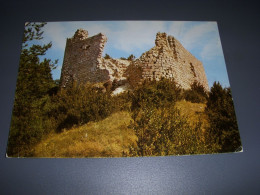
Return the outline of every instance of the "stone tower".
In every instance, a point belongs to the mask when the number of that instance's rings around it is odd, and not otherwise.
[[[60,83],[61,81],[61,87],[65,87],[75,81],[78,82],[99,82],[106,81],[109,74],[107,70],[99,68],[102,64],[102,54],[104,46],[107,40],[106,36],[100,33],[92,37],[88,37],[88,32],[82,29],[78,29],[75,33],[73,37],[67,39],[62,69]]]
[[[100,33],[92,37],[88,37],[88,32],[79,28],[72,38],[67,39],[61,76],[61,87],[69,86],[74,81],[82,83],[89,82],[95,83],[99,82],[103,83],[109,81],[116,81],[122,84],[126,84],[127,83],[134,86],[146,79],[154,80],[158,80],[162,77],[171,79],[172,77],[179,86],[185,89],[189,89],[192,83],[196,81],[202,85],[208,92],[209,90],[208,82],[202,63],[183,47],[179,41],[172,36],[169,36],[165,33],[157,33],[155,42],[155,46],[148,51],[142,54],[140,58],[133,61],[117,59],[106,59],[102,58],[102,53],[107,40],[106,36]]]

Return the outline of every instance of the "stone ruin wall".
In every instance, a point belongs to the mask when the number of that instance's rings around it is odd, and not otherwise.
[[[183,47],[180,42],[173,37],[169,36],[165,33],[157,33],[154,47],[148,51],[142,54],[140,58],[132,62],[128,60],[114,59],[106,59],[102,58],[102,53],[107,40],[106,36],[101,33],[92,37],[88,37],[88,32],[79,28],[72,38],[67,39],[61,78],[61,87],[65,87],[69,85],[74,81],[82,83],[89,82],[96,83],[100,82],[103,83],[116,80],[121,81],[127,82],[134,86],[146,79],[154,80],[153,79],[159,80],[161,77],[168,78],[174,78],[177,84],[184,89],[189,89],[191,84],[196,81],[202,84],[207,91],[209,90],[208,83],[202,63]]]
[[[169,36],[165,33],[157,33],[155,43],[155,47],[146,52],[138,59],[136,61],[134,67],[142,67],[142,80],[147,79],[153,80],[154,79],[158,80],[162,77],[167,78],[174,78],[174,79],[178,85],[185,89],[189,89],[192,83],[196,81],[203,85],[206,90],[209,90],[208,84],[204,69],[202,63],[198,60],[182,46],[180,42],[173,37]]]
[[[188,51],[187,51],[177,39],[174,39],[174,40],[176,47],[178,59],[180,70],[178,77],[179,81],[177,82],[181,82],[181,78],[183,77],[183,82],[190,86],[194,81],[196,81],[202,85],[208,92],[209,90],[208,81],[206,75],[202,62],[200,61],[195,57]]]
[[[91,37],[88,37],[88,32],[84,30],[78,29],[72,38],[67,39],[65,51],[63,64],[61,74],[61,87],[66,87],[70,85],[74,82],[83,83],[90,82],[95,83],[102,82],[106,82],[109,80],[113,80],[117,78],[123,78],[123,73],[127,67],[131,63],[127,60],[111,59],[106,59],[102,58],[102,54],[104,46],[107,41],[107,37],[101,33]]]

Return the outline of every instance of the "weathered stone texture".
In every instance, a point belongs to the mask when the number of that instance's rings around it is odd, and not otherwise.
[[[142,54],[140,58],[133,61],[117,59],[106,59],[102,58],[102,53],[107,40],[106,36],[101,33],[92,37],[88,37],[88,32],[79,28],[72,38],[67,39],[66,47],[61,77],[61,87],[65,87],[74,81],[81,82],[91,82],[95,83],[99,82],[126,81],[132,86],[136,86],[145,79],[158,80],[162,77],[167,78],[174,78],[177,84],[184,89],[189,89],[192,83],[196,81],[202,84],[206,90],[209,90],[208,83],[202,63],[197,59],[182,46],[180,42],[173,37],[169,36],[165,33],[157,33],[154,47],[148,51]]]
[[[88,37],[88,32],[84,30],[78,29],[72,38],[67,39],[66,47],[61,75],[61,86],[66,87],[74,81],[81,82],[87,82],[87,81],[91,82],[106,81],[109,76],[108,70],[100,68],[102,65],[102,54],[104,45],[107,40],[106,36],[101,33],[92,37]]]
[[[182,46],[180,42],[173,37],[169,36],[165,33],[157,33],[155,43],[155,47],[144,53],[140,58],[136,60],[135,65],[142,67],[142,79],[154,79],[158,80],[162,77],[167,78],[174,78],[174,79],[178,85],[185,89],[189,89],[192,83],[196,81],[203,85],[206,90],[209,90],[208,84],[204,69],[202,63],[197,59]]]

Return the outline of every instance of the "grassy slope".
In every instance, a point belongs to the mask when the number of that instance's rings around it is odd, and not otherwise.
[[[39,143],[35,148],[35,156],[38,157],[121,157],[123,152],[129,152],[128,147],[132,144],[134,144],[137,138],[132,130],[126,127],[130,124],[131,118],[129,112],[119,112],[114,114],[102,121],[96,122],[92,122],[82,126],[73,128],[62,133],[58,134],[53,133],[48,136],[48,138]],[[183,101],[179,101],[181,102],[177,102],[176,107],[180,110],[183,115],[187,116],[189,121],[191,125],[195,125],[195,122],[201,121],[203,125],[204,130],[208,124],[206,116],[203,112],[205,108],[205,104],[200,104]]]
[[[35,156],[38,157],[113,157],[118,157],[122,156],[122,152],[128,152],[128,146],[133,143],[135,143],[136,137],[133,131],[126,128],[130,123],[131,119],[130,114],[126,112],[119,112],[114,114],[102,121],[96,122],[92,122],[82,126],[70,129],[59,134],[53,134],[49,135],[47,139],[44,140],[35,147]]]

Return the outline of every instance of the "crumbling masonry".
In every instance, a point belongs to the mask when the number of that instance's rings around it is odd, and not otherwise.
[[[172,36],[167,36],[167,33],[157,33],[154,47],[148,51],[142,54],[140,58],[133,61],[117,59],[103,59],[102,54],[107,38],[104,34],[100,33],[92,37],[88,37],[88,32],[82,29],[78,29],[75,33],[73,37],[67,39],[61,76],[61,87],[65,87],[68,86],[75,81],[82,83],[88,82],[97,83],[103,83],[115,81],[122,84],[129,84],[133,87],[139,84],[145,79],[158,80],[162,77],[171,79],[172,77],[179,86],[185,89],[189,89],[192,83],[196,81],[202,85],[207,91],[209,90],[208,83],[202,63],[197,59],[181,45],[181,43]]]

